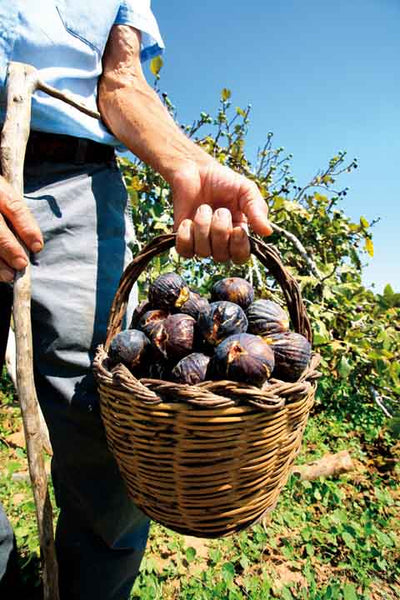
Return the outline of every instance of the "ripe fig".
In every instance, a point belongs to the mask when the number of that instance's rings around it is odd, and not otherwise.
[[[215,346],[219,344],[224,339],[234,334],[238,334],[246,331],[248,323],[246,316],[242,308],[236,304],[226,301],[218,301],[210,304],[210,308],[208,312],[200,313],[198,323],[199,330],[208,344]]]
[[[139,322],[139,329],[145,333],[149,337],[151,337],[152,330],[153,330],[156,324],[162,321],[168,317],[168,313],[164,310],[160,309],[154,309],[148,311],[144,313]]]
[[[142,300],[144,301],[140,302],[138,306],[136,306],[133,312],[130,325],[129,326],[130,329],[138,329],[139,322],[145,312],[149,311],[152,308],[148,300]]]
[[[248,308],[246,312],[248,320],[248,332],[257,335],[264,336],[268,336],[272,334],[288,331],[289,327],[289,319],[287,313],[276,303],[270,300],[260,299],[252,303]]]
[[[113,366],[119,363],[123,364],[134,373],[138,373],[145,363],[150,353],[151,349],[150,341],[143,332],[133,329],[129,329],[120,332],[114,336],[111,342],[109,350],[109,358]]]
[[[254,292],[253,288],[249,282],[242,278],[236,277],[230,277],[217,281],[213,286],[211,292],[211,302],[220,301],[228,301],[237,304],[245,310],[254,300]]]
[[[165,320],[156,323],[150,335],[152,344],[159,350],[165,359],[179,359],[193,351],[195,331],[195,321],[191,316],[179,313],[168,316]]]
[[[173,369],[171,374],[174,380],[180,383],[194,385],[206,380],[207,368],[211,357],[201,353],[192,353],[181,359]]]
[[[311,344],[305,337],[300,334],[291,332],[286,332],[282,334],[270,336],[264,339],[270,346],[274,353],[275,359],[275,367],[273,373],[273,377],[285,381],[292,382],[297,381],[308,365],[311,355]]]
[[[189,299],[189,288],[183,278],[174,272],[171,272],[160,275],[150,286],[149,291],[149,300],[154,308],[160,308],[168,310],[178,309]]]
[[[179,312],[190,315],[197,321],[198,318],[201,312],[208,312],[210,307],[208,300],[204,298],[198,293],[190,289],[188,300],[181,305]]]
[[[236,335],[232,335],[219,344],[210,362],[209,369],[211,378],[217,380],[226,379],[250,384],[261,387],[264,383],[269,378],[274,367],[274,354],[269,345],[262,338],[251,334],[243,333]]]

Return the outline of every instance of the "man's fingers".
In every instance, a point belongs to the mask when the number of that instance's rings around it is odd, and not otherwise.
[[[2,178],[0,178],[0,215],[3,215],[8,221],[17,235],[31,252],[38,253],[43,247],[43,239],[39,227],[30,211],[26,205],[23,199],[19,197],[10,185]]]
[[[216,209],[212,219],[210,234],[211,234],[211,245],[213,258],[218,262],[227,262],[230,258],[230,252],[229,248],[232,229],[232,217],[230,211],[225,208]]]
[[[203,204],[198,210],[193,221],[189,219],[183,220],[177,231],[176,249],[180,255],[186,258],[192,258],[195,254],[202,257],[212,256],[216,262],[226,262],[231,259],[238,264],[246,262],[250,255],[250,245],[247,233],[243,226],[232,227],[232,215],[228,209],[221,208],[213,213],[210,207]]]
[[[213,214],[212,208],[206,204],[202,204],[197,210],[193,221],[194,225],[193,229],[194,235],[194,253],[200,257],[208,257],[211,253],[210,232]]]
[[[245,263],[250,257],[250,244],[248,236],[244,228],[242,227],[234,227],[232,230],[229,249],[231,258],[234,263],[239,264]]]
[[[15,274],[14,270],[9,267],[5,262],[0,259],[0,282],[11,282],[14,280]]]
[[[3,217],[0,215],[0,259],[11,269],[21,270],[27,266],[28,262],[26,254],[24,250],[15,237],[9,228]]]
[[[244,179],[240,191],[240,210],[247,216],[249,223],[254,231],[260,235],[269,236],[273,232],[268,216],[268,208],[266,203],[260,193],[256,184],[250,180]]]
[[[177,252],[182,256],[186,258],[192,258],[194,255],[194,243],[193,222],[189,219],[184,219],[179,226],[177,231],[176,248]]]

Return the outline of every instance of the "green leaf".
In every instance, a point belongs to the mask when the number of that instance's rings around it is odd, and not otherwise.
[[[323,344],[329,342],[329,334],[325,325],[322,321],[318,320],[315,320],[314,323],[315,330],[314,331],[314,335],[313,342],[314,340],[314,345],[318,345]]]
[[[300,533],[301,533],[301,537],[302,537],[304,541],[308,542],[311,539],[312,535],[312,530],[311,528],[307,526],[308,527],[303,528]]]
[[[365,227],[365,229],[369,227],[369,222],[364,218],[366,217],[361,216],[360,219],[360,224],[364,229]]]
[[[385,298],[385,299],[389,299],[394,295],[394,291],[390,284],[387,284],[384,289],[383,294]]]
[[[134,208],[138,206],[139,204],[139,196],[136,190],[129,190],[129,194],[131,206]]]
[[[225,88],[223,88],[221,93],[221,97],[224,102],[228,100],[231,96],[231,91],[229,89]]]
[[[346,545],[347,546],[351,549],[354,549],[355,547],[355,542],[354,538],[349,532],[345,531],[341,534],[342,536],[342,538]]]
[[[368,254],[372,257],[374,256],[374,246],[372,241],[370,238],[366,238],[365,243],[365,248]]]
[[[342,356],[338,366],[338,371],[341,377],[343,378],[347,378],[350,373],[352,369],[350,364],[346,357]]]
[[[246,114],[244,110],[239,107],[236,107],[236,113],[244,118],[246,117]]]
[[[191,563],[196,557],[196,549],[193,547],[188,547],[185,552],[186,559],[188,563]]]
[[[286,587],[281,590],[281,598],[284,600],[293,600],[293,595],[289,588],[287,587]]]
[[[400,412],[399,415],[394,416],[389,422],[388,425],[394,437],[399,438],[400,440]]]
[[[229,562],[225,562],[222,566],[221,570],[223,578],[226,582],[231,581],[232,581],[235,575],[235,568],[233,564]]]
[[[150,69],[152,73],[155,77],[158,77],[161,69],[163,65],[163,60],[160,56],[156,56],[158,57],[153,58],[150,63]]]
[[[345,584],[343,590],[343,594],[344,600],[357,600],[358,597],[356,587],[352,584]]]

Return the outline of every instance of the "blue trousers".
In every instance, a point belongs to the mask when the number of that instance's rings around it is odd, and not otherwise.
[[[128,598],[142,558],[148,537],[149,520],[129,499],[115,462],[107,447],[99,410],[99,401],[91,368],[91,364],[97,345],[104,342],[109,309],[124,268],[131,257],[127,244],[131,234],[126,216],[127,193],[115,163],[82,165],[43,163],[39,165],[27,165],[25,171],[25,198],[44,235],[45,247],[41,253],[31,257],[32,271],[32,315],[35,379],[38,396],[48,427],[53,449],[52,473],[57,503],[60,509],[56,533],[56,545],[59,564],[61,600],[124,600]],[[133,294],[130,301],[131,311],[137,300]]]

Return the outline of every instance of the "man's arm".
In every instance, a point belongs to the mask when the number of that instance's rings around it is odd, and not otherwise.
[[[268,208],[257,187],[254,183],[219,163],[186,137],[173,120],[154,91],[146,82],[140,63],[140,33],[129,26],[114,26],[110,34],[103,61],[103,72],[99,86],[99,108],[103,119],[114,135],[126,145],[133,153],[160,173],[171,186],[173,197],[175,227],[177,231],[177,251],[184,256],[190,257],[195,254],[205,257],[211,255],[218,261],[224,262],[231,259],[239,263],[247,259],[250,251],[246,230],[247,222],[259,235],[270,235],[272,230],[268,221]]]

